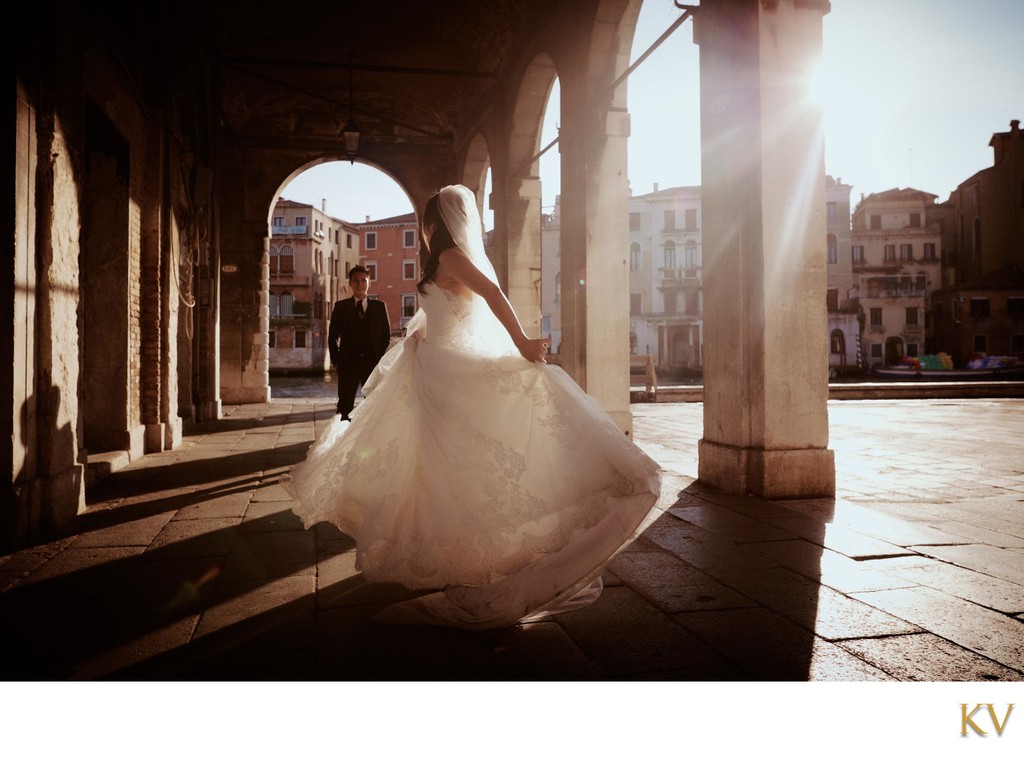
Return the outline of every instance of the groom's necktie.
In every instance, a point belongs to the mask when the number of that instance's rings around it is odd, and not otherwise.
[[[364,315],[364,309],[362,300],[357,300],[356,307],[357,314],[361,319]]]

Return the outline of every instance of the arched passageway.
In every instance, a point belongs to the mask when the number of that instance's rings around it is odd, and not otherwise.
[[[437,187],[457,181],[470,183],[495,216],[492,254],[515,305],[539,332],[536,273],[542,213],[536,159],[545,100],[556,74],[560,89],[562,365],[629,432],[628,323],[627,144],[630,126],[625,75],[640,0],[541,3],[456,1],[446,16],[427,3],[397,3],[315,4],[308,10],[323,28],[354,30],[328,50],[309,46],[306,25],[276,25],[269,45],[266,16],[248,2],[140,6],[132,16],[82,3],[33,6],[17,67],[17,105],[12,136],[16,162],[6,211],[14,237],[11,268],[0,279],[13,329],[2,350],[3,386],[12,390],[3,438],[12,476],[5,489],[4,539],[18,541],[72,517],[83,503],[87,446],[116,446],[126,456],[177,445],[183,424],[219,418],[222,404],[267,400],[269,394],[267,353],[269,210],[286,180],[307,165],[346,156],[380,167],[403,185],[417,210]],[[701,56],[706,415],[700,477],[719,487],[774,496],[823,494],[834,488],[825,429],[826,332],[819,300],[824,290],[820,118],[804,108],[798,74],[820,52],[823,3],[812,0],[705,0],[696,14],[695,37]],[[88,385],[113,365],[128,367],[107,408]],[[109,262],[117,291],[105,305],[91,273]],[[127,306],[109,321],[118,343],[94,330],[116,302]],[[487,45],[423,45],[452,33]],[[346,126],[361,132],[354,156],[346,152]],[[482,196],[489,168],[492,194]],[[388,36],[360,32],[388,28]]]

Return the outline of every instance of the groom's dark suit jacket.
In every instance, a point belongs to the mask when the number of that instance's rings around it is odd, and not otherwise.
[[[329,323],[328,346],[332,364],[341,368],[358,364],[370,364],[372,369],[387,350],[390,339],[390,324],[386,306],[383,301],[366,298],[366,314],[360,319],[356,314],[355,299],[351,297],[335,303]]]

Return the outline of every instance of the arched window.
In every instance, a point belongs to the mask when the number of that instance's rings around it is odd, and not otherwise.
[[[831,336],[831,354],[841,355],[845,354],[845,335],[841,330],[837,329],[832,331]]]
[[[275,317],[280,315],[280,303],[278,295],[272,292],[269,295],[269,317]]]
[[[269,249],[269,274],[272,276],[278,273],[279,255],[278,250],[276,246],[271,245]]]
[[[290,292],[281,293],[280,300],[280,315],[285,316],[289,316],[293,314],[293,308],[294,298]]]

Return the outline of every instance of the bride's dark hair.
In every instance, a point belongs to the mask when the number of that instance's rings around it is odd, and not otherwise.
[[[422,273],[421,278],[417,285],[417,290],[422,294],[426,284],[434,281],[439,263],[439,256],[444,251],[457,246],[440,212],[439,193],[435,193],[426,204],[421,223],[420,242],[420,259],[422,263]],[[422,230],[430,225],[434,225],[434,229],[430,237],[430,244],[428,245]]]

